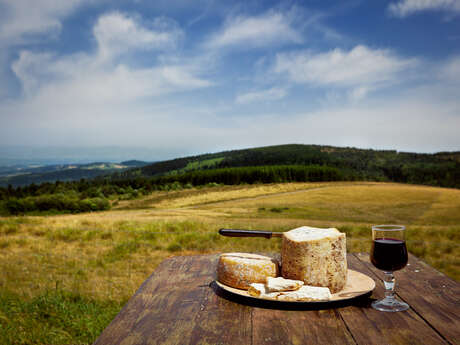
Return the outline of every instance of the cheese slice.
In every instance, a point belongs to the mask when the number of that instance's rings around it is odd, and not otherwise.
[[[290,291],[299,289],[300,287],[304,285],[304,282],[299,280],[286,279],[282,277],[278,277],[274,278],[272,277],[268,277],[267,280],[266,284],[266,288],[268,292],[273,292]]]
[[[250,296],[259,297],[263,294],[267,293],[266,292],[265,284],[261,283],[251,283],[248,289],[248,293]]]
[[[319,287],[305,285],[295,291],[283,292],[276,298],[281,301],[327,301],[331,298],[331,294],[329,288],[325,287]]]
[[[265,283],[267,277],[276,277],[279,272],[278,264],[276,260],[266,256],[256,254],[244,253],[224,253],[219,258],[217,270],[217,280],[222,283],[235,288],[247,290],[252,283]]]
[[[248,294],[252,296],[257,297],[264,299],[276,299],[276,297],[281,293],[279,292],[268,292],[266,285],[261,283],[251,283],[250,286],[248,290]]]

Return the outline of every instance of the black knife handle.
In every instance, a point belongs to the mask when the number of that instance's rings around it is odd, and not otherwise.
[[[220,235],[232,237],[263,237],[269,239],[272,237],[273,233],[269,231],[248,230],[234,229],[220,229],[219,232]]]

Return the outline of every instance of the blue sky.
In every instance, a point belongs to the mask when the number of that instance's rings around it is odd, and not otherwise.
[[[147,149],[153,160],[221,150],[290,143],[318,144],[422,152],[460,150],[460,0],[324,1],[223,1],[201,0],[192,1],[20,0],[0,0],[0,144],[4,147],[21,145],[40,147],[116,147],[132,148],[133,155]]]

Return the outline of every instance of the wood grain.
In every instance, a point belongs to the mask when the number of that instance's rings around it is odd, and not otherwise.
[[[208,284],[213,276],[213,269],[210,264],[210,258],[205,256],[198,256],[191,260],[186,257],[178,257],[164,261],[139,289],[122,310],[96,341],[95,344],[184,344],[184,339],[191,338],[197,315],[201,309],[209,290]]]
[[[253,308],[253,344],[316,344],[355,344],[351,335],[345,326],[337,310],[333,309],[321,310],[270,310],[258,308]]]

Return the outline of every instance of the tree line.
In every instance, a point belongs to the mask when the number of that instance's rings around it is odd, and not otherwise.
[[[169,190],[187,188],[209,184],[224,184],[228,185],[281,182],[331,181],[343,179],[337,168],[318,166],[263,166],[257,167],[223,168],[219,169],[193,171],[182,174],[147,178],[142,176],[128,179],[112,179],[108,177],[90,180],[82,179],[78,181],[33,184],[21,187],[0,188],[0,212],[4,214],[20,214],[45,211],[73,213],[106,210],[111,207],[111,201],[119,200],[132,199],[145,195],[155,190]]]
[[[389,181],[460,188],[460,174],[459,163],[450,161],[442,165],[420,163],[402,164],[389,164],[385,166],[375,165],[362,170],[357,168],[358,164],[340,168],[336,167],[316,164],[304,165],[297,164],[287,165],[271,165],[211,168],[170,175],[161,175],[150,177],[140,175],[127,177],[117,176],[108,176],[89,180],[83,179],[76,181],[35,184],[15,188],[10,185],[6,188],[0,188],[0,214],[21,214],[33,212],[68,212],[73,213],[106,210],[110,208],[111,204],[120,200],[133,199],[156,190],[167,190],[187,188],[209,184],[221,184],[230,185],[264,183],[297,182],[342,181],[366,180],[371,181]]]
[[[313,145],[289,144],[231,151],[180,158],[156,163],[116,174],[114,178],[126,179],[141,176],[158,177],[180,171],[195,163],[214,160],[216,164],[205,168],[210,169],[280,165],[285,166],[309,166],[314,165],[337,168],[342,178],[351,180],[355,179],[379,181],[392,181],[406,183],[421,184],[445,187],[460,188],[460,152],[443,152],[435,154],[427,154],[400,152],[393,150],[376,150]]]

